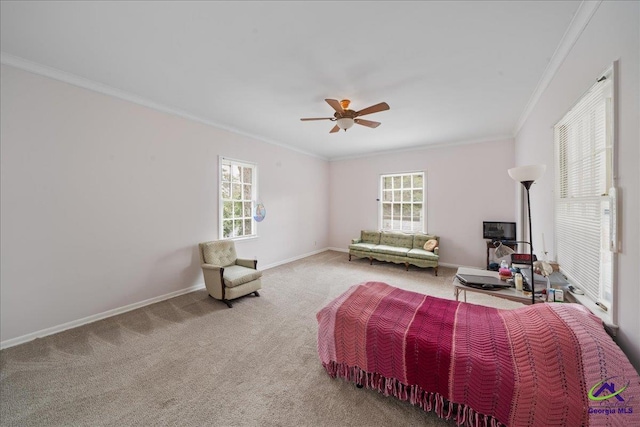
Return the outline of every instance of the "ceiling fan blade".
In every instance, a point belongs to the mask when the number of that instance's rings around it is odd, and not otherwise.
[[[360,116],[374,113],[382,111],[389,110],[390,109],[389,105],[385,102],[381,102],[381,103],[371,106],[359,111],[356,113],[356,117]]]
[[[339,132],[340,129],[338,125],[335,125],[330,131],[329,133],[332,133]]]
[[[382,123],[378,122],[361,119],[356,119],[353,121],[357,124],[365,126],[372,128],[375,128],[377,127]]]
[[[327,117],[323,118],[302,118],[299,120],[304,121],[323,120],[332,120],[335,118],[331,117]]]
[[[334,99],[325,99],[325,100],[336,112],[341,113],[344,111],[339,101]]]

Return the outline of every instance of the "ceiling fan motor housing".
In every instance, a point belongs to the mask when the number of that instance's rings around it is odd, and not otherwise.
[[[356,116],[356,111],[347,109],[346,109],[341,112],[336,112],[335,111],[334,116],[336,119],[345,118],[355,118]]]

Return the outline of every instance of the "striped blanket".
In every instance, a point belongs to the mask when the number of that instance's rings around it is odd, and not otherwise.
[[[368,282],[352,287],[318,312],[318,351],[322,364],[331,377],[341,377],[358,384],[407,401],[439,416],[469,426],[489,425],[532,426],[640,425],[640,378],[624,354],[606,333],[599,319],[577,304],[541,304],[510,310],[503,310],[437,298],[399,289],[380,282]]]

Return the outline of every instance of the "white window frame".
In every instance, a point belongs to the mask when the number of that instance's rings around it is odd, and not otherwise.
[[[258,171],[255,163],[227,158],[219,156],[219,238],[222,240],[238,240],[258,237],[257,224],[254,218],[255,202],[257,198]],[[242,175],[243,168],[251,170],[251,182],[245,182],[246,177]],[[240,175],[234,180],[232,169],[240,167]],[[231,232],[228,236],[224,231],[229,225],[229,220],[232,225]],[[246,189],[247,185],[250,185],[249,191],[250,195],[247,198]],[[225,172],[228,166],[231,174],[227,177]],[[238,202],[241,204],[239,210],[234,208]],[[232,208],[225,210],[225,204],[228,208],[230,203]],[[233,197],[240,191],[239,198]],[[251,227],[247,233],[247,226]],[[242,227],[238,229],[240,223]],[[224,216],[227,211],[227,217]]]
[[[381,174],[379,181],[379,196],[378,225],[380,230],[387,231],[424,232],[427,230],[427,217],[426,212],[427,206],[426,181],[427,177],[425,171],[415,171],[413,172],[408,172],[388,174]],[[412,205],[410,209],[410,213],[411,221],[403,221],[403,205]],[[387,226],[385,218],[385,204],[390,204],[391,218],[391,227]],[[414,212],[413,205],[420,205],[421,218],[417,221],[413,220],[415,211]],[[414,186],[413,176],[422,176],[422,187]],[[385,188],[385,178],[390,179],[393,183],[391,188]],[[393,206],[398,206],[400,220],[394,220],[396,211]],[[417,190],[420,190],[422,194],[422,201],[415,201],[418,196]],[[409,187],[406,186],[406,177],[409,177],[411,183]],[[410,199],[408,202],[404,197],[408,193]],[[400,185],[397,189],[396,184],[399,179]],[[408,227],[403,225],[407,223],[411,225]],[[400,221],[398,226],[396,221]]]
[[[555,250],[561,270],[572,284],[585,291],[585,298],[581,298],[581,303],[587,300],[593,312],[615,324],[616,320],[615,300],[617,253],[618,248],[617,217],[618,210],[615,186],[616,131],[615,88],[616,64],[614,63],[574,106],[554,127],[555,175],[554,225],[555,229]],[[601,307],[606,307],[608,312],[602,313]],[[588,181],[594,185],[587,186]],[[594,307],[596,302],[600,307]]]

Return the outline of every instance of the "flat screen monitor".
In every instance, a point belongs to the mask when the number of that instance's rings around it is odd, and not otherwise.
[[[517,240],[516,235],[516,222],[484,221],[483,224],[483,238],[493,240]]]

